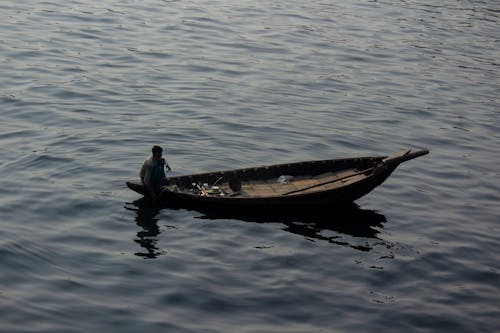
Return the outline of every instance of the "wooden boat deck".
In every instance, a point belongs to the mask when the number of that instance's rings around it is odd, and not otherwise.
[[[311,177],[295,177],[290,181],[286,183],[278,183],[276,179],[271,179],[259,181],[245,181],[241,182],[242,187],[240,192],[234,193],[226,182],[219,186],[224,192],[236,197],[263,197],[302,194],[325,191],[334,189],[349,183],[353,183],[367,177],[366,175],[360,173],[356,170],[347,170],[335,173],[330,172]]]

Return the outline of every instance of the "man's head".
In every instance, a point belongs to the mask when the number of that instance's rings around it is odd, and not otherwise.
[[[154,145],[152,148],[152,153],[155,158],[160,159],[161,159],[162,155],[162,153],[163,149],[159,146],[158,145]]]

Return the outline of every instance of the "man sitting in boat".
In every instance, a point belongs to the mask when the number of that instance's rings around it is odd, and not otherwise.
[[[146,187],[152,198],[155,198],[160,191],[162,185],[167,184],[167,180],[165,174],[165,170],[170,171],[171,169],[169,165],[166,161],[162,156],[163,149],[159,146],[155,145],[152,148],[152,155],[146,159],[141,168],[140,173],[140,177],[142,182]]]

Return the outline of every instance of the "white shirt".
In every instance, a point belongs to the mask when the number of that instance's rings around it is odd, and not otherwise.
[[[140,173],[140,177],[142,181],[145,185],[152,185],[152,177],[154,168],[160,163],[151,155],[150,157],[146,159],[141,168]]]

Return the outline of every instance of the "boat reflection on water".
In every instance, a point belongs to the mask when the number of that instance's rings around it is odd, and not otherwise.
[[[196,217],[205,220],[225,220],[229,219],[255,223],[280,223],[285,226],[281,230],[302,236],[311,241],[323,241],[352,248],[361,251],[368,251],[372,250],[369,239],[380,241],[378,235],[386,220],[385,216],[375,211],[360,208],[356,203],[346,207],[308,211],[303,213],[297,212],[268,212],[263,213],[255,212],[243,212],[199,211],[203,215]],[[144,253],[135,254],[147,258],[154,258],[165,253],[156,246],[156,237],[160,232],[156,216],[161,209],[179,209],[174,207],[155,207],[148,200],[140,199],[124,207],[136,212],[136,223],[143,229],[137,233],[136,242],[148,252]]]
[[[363,251],[367,251],[371,250],[371,246],[367,244],[357,244],[352,239],[356,238],[361,239],[376,239],[380,228],[383,228],[383,224],[386,220],[385,216],[372,210],[361,209],[356,203],[346,207],[340,208],[315,210],[302,213],[295,212],[291,213],[277,213],[273,214],[268,212],[264,214],[252,213],[236,213],[206,212],[198,218],[211,220],[224,219],[234,219],[247,222],[260,223],[281,223],[285,226],[281,229],[294,234],[300,235],[311,241],[327,241],[339,245],[346,246]]]

